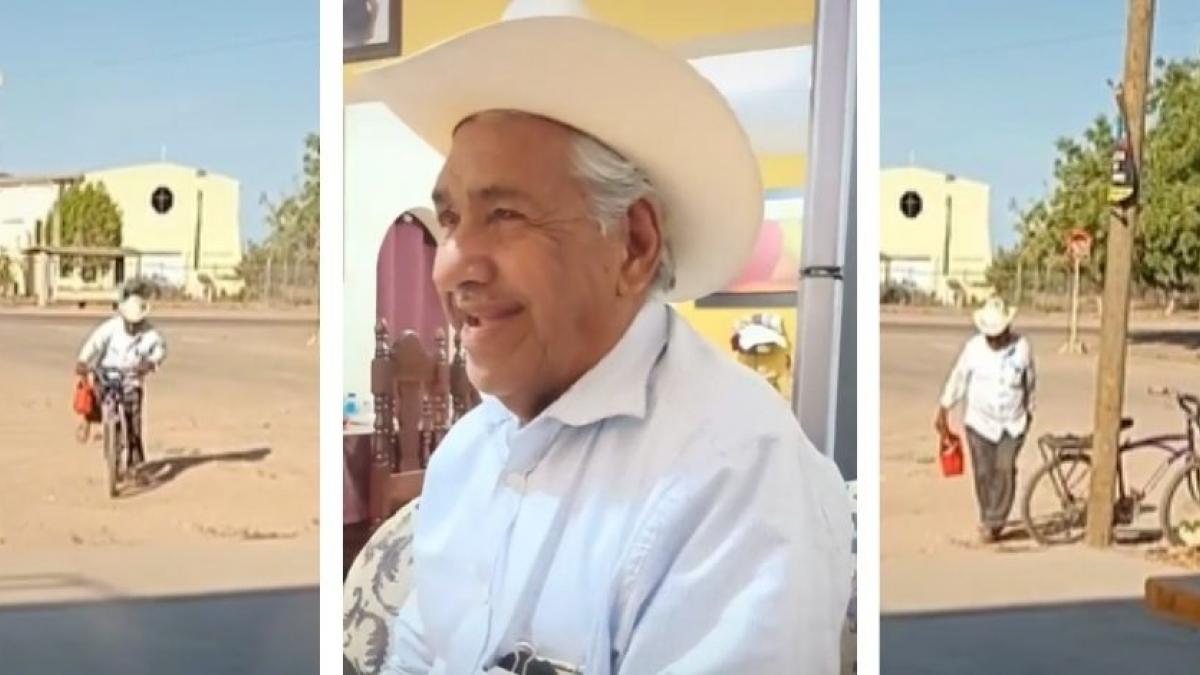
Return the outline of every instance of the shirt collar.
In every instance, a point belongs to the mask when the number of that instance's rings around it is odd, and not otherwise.
[[[667,342],[670,311],[662,302],[648,299],[616,345],[591,369],[544,411],[543,415],[570,426],[585,426],[611,417],[628,416],[640,419],[646,417],[647,393],[651,370],[658,360]]]
[[[660,301],[650,300],[645,303],[618,342],[606,355],[538,416],[530,425],[542,419],[552,419],[567,426],[585,426],[611,417],[624,416],[645,418],[650,372],[660,356],[667,341],[671,310]],[[492,425],[514,417],[495,396],[482,395],[481,399],[488,420]]]

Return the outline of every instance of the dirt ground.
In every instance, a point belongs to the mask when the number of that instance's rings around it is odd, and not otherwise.
[[[881,329],[881,514],[880,645],[881,672],[944,675],[971,672],[983,674],[1085,672],[1192,672],[1200,649],[1200,631],[1150,615],[1143,603],[1143,585],[1149,576],[1192,574],[1183,562],[1163,556],[1158,542],[1131,540],[1156,530],[1157,514],[1149,508],[1121,538],[1130,540],[1104,552],[1078,544],[1042,549],[1026,537],[1018,523],[1019,505],[1013,508],[1010,533],[1000,544],[981,545],[976,535],[977,511],[969,465],[964,477],[942,478],[936,460],[936,437],[932,424],[941,387],[965,339],[973,333],[966,315],[884,313]],[[1033,439],[1044,433],[1087,433],[1091,429],[1097,338],[1093,327],[1084,332],[1084,341],[1094,352],[1087,355],[1065,355],[1057,352],[1065,338],[1063,317],[1018,316],[1016,329],[1032,340],[1038,372],[1037,409],[1027,442],[1018,459],[1019,491],[1041,460]],[[1135,417],[1134,437],[1183,431],[1181,415],[1173,399],[1151,396],[1150,387],[1200,392],[1200,322],[1150,322],[1132,334],[1127,373],[1125,414]],[[1134,483],[1141,484],[1160,458],[1144,453],[1125,466]],[[1157,507],[1160,487],[1149,495],[1148,506]],[[957,412],[952,424],[962,427]]]
[[[14,562],[50,558],[80,569],[90,569],[89,561],[136,560],[143,554],[169,561],[179,584],[160,578],[155,589],[167,593],[172,586],[204,587],[203,578],[227,578],[220,552],[228,549],[231,559],[253,559],[255,544],[270,550],[306,551],[308,558],[289,567],[292,581],[317,582],[318,494],[318,354],[316,317],[192,316],[180,311],[154,321],[169,343],[164,370],[149,377],[145,410],[148,484],[111,500],[107,494],[99,440],[79,444],[74,437],[77,420],[71,409],[74,359],[84,338],[102,316],[58,313],[3,312],[0,321],[0,557]],[[260,566],[254,579],[242,579],[246,586],[270,586],[270,566]],[[182,552],[202,550],[206,555],[193,556]]]
[[[894,555],[933,555],[948,549],[975,548],[977,511],[969,470],[961,478],[943,479],[935,462],[936,438],[932,423],[942,385],[964,341],[972,334],[968,317],[905,321],[886,316],[881,332],[881,549],[884,560]],[[1085,330],[1083,340],[1092,350],[1088,355],[1059,354],[1066,332],[1052,320],[1032,321],[1022,325],[1019,317],[1016,328],[1033,343],[1038,378],[1037,403],[1033,424],[1018,460],[1019,490],[1041,461],[1034,439],[1045,433],[1089,433],[1092,423],[1097,334]],[[1183,432],[1182,418],[1174,399],[1152,395],[1151,390],[1166,387],[1200,394],[1200,326],[1189,330],[1181,327],[1140,332],[1133,338],[1127,369],[1126,414],[1135,418],[1134,436]],[[1126,467],[1136,484],[1141,484],[1162,458],[1152,451],[1133,455]],[[995,548],[1007,551],[1031,550],[1036,546],[1017,531]],[[1156,514],[1148,509],[1135,525],[1146,530],[1154,528]],[[1010,520],[1015,524],[1020,512],[1015,504]],[[1150,495],[1149,505],[1157,506],[1157,491]],[[961,430],[961,418],[956,411],[954,425]]]

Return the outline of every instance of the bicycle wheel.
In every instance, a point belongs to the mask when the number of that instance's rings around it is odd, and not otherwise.
[[[1022,502],[1022,514],[1025,525],[1031,537],[1041,545],[1065,544],[1079,541],[1085,533],[1088,494],[1090,487],[1090,458],[1085,455],[1061,455],[1055,459],[1039,468],[1029,480]]]
[[[1160,522],[1164,539],[1172,546],[1200,545],[1200,460],[1191,459],[1175,474],[1165,488],[1159,510]]]
[[[123,448],[120,445],[120,426],[114,414],[105,414],[103,424],[103,433],[104,455],[107,477],[108,492],[110,497],[116,497],[118,493],[120,455]]]

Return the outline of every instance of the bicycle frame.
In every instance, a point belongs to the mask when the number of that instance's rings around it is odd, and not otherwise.
[[[1119,449],[1119,456],[1117,476],[1118,482],[1118,493],[1122,498],[1127,496],[1126,482],[1123,469],[1125,453],[1144,448],[1156,448],[1168,455],[1164,461],[1160,462],[1155,470],[1143,485],[1140,491],[1141,497],[1151,493],[1175,465],[1195,453],[1195,445],[1192,421],[1188,421],[1188,434],[1164,435],[1122,443]],[[1177,444],[1186,441],[1182,446]]]
[[[126,414],[124,402],[125,376],[121,371],[110,369],[97,369],[96,375],[101,395],[101,408],[104,414],[118,415],[117,419],[124,425],[126,421]],[[113,380],[108,378],[107,373],[120,373],[120,378]]]
[[[1116,470],[1118,503],[1130,499],[1131,491],[1125,475],[1125,458],[1128,453],[1145,448],[1155,448],[1169,455],[1156,469],[1136,493],[1135,501],[1139,501],[1152,492],[1178,462],[1199,456],[1196,449],[1196,431],[1200,421],[1195,413],[1187,409],[1181,400],[1180,404],[1185,416],[1185,433],[1154,436],[1136,440],[1125,439],[1119,443]],[[1044,463],[1050,463],[1073,453],[1090,456],[1093,437],[1072,435],[1058,436],[1045,435],[1038,439],[1038,446]],[[1065,479],[1059,470],[1052,473],[1052,483],[1060,499],[1065,499]]]

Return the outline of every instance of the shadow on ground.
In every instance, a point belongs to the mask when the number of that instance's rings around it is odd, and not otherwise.
[[[108,585],[81,575],[56,573],[45,573],[43,574],[10,574],[0,575],[0,601],[7,595],[33,592],[52,591],[67,589],[75,590],[84,589],[93,594],[102,597],[114,597],[118,592]]]
[[[136,485],[129,485],[122,492],[122,496],[133,496],[154,490],[174,480],[183,473],[191,469],[211,463],[244,462],[259,462],[272,452],[269,447],[257,447],[242,450],[205,454],[195,451],[187,452],[176,450],[166,452],[166,457],[148,460],[138,468],[138,481]]]
[[[1131,345],[1158,345],[1182,348],[1194,351],[1200,350],[1200,327],[1193,329],[1141,330],[1131,330],[1128,337]]]
[[[167,673],[187,675],[270,673],[318,673],[318,591],[315,586],[295,589],[245,592],[191,597],[121,600],[49,605],[8,606],[0,609],[0,653],[3,657],[3,672],[15,675],[50,673],[88,673],[92,675],[133,675]]]
[[[1011,607],[997,607],[958,611],[882,615],[880,627],[881,673],[941,675],[968,673],[983,675],[1086,673],[1091,675],[1139,673],[1195,673],[1200,659],[1200,631],[1149,614],[1141,598]]]

